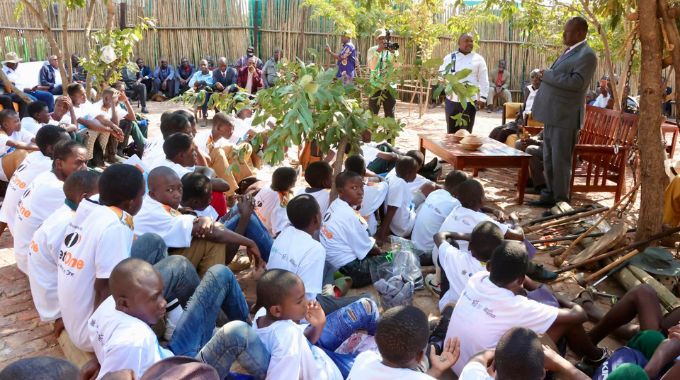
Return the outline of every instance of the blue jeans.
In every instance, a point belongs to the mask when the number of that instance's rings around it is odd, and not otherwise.
[[[207,118],[208,108],[208,103],[212,94],[213,93],[209,91],[205,91],[206,96],[203,104],[201,107],[204,119],[205,118]]]
[[[376,330],[379,313],[377,304],[372,300],[368,298],[363,298],[328,315],[325,327],[319,340],[316,345],[323,349],[339,369],[345,379],[347,377],[357,355],[357,353],[345,354],[339,354],[334,352],[342,343],[358,330],[366,330],[369,335],[374,335]]]
[[[268,262],[273,240],[267,229],[254,212],[250,217],[250,220],[245,231],[244,236],[254,241],[257,246],[264,261]],[[235,231],[241,216],[238,213],[237,207],[233,207],[231,211],[234,214],[224,224],[225,228]]]
[[[47,104],[49,111],[49,112],[53,112],[54,108],[54,99],[53,95],[49,92],[40,90],[35,90],[37,91],[31,91],[26,93],[30,97],[34,98],[43,102]]]

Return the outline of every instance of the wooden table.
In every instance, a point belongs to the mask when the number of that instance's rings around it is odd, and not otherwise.
[[[498,168],[518,168],[518,203],[522,205],[524,198],[524,194],[528,173],[529,159],[531,155],[510,147],[497,141],[487,137],[482,137],[484,143],[480,149],[476,151],[471,151],[463,149],[459,143],[453,143],[453,134],[439,133],[430,133],[426,134],[419,134],[419,148],[424,155],[427,149],[459,170],[467,168],[475,169]]]
[[[666,150],[669,155],[669,158],[673,158],[678,138],[678,125],[667,121],[662,124],[661,129],[663,139],[666,143]],[[667,134],[671,134],[670,139],[666,139]]]

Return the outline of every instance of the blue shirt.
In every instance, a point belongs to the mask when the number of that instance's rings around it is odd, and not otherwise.
[[[214,80],[212,74],[211,70],[210,72],[209,70],[207,74],[203,74],[200,70],[195,73],[194,74],[188,84],[192,88],[196,82],[201,82],[201,81],[205,82],[208,86],[212,86],[214,84]]]

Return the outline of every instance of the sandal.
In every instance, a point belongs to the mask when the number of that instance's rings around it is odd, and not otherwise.
[[[592,294],[589,290],[585,290],[581,292],[580,292],[576,298],[572,300],[572,302],[581,306],[585,306],[583,305],[588,302],[594,303],[594,300]]]

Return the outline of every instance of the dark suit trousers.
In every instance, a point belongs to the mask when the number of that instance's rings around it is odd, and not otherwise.
[[[465,129],[472,133],[476,114],[476,108],[473,101],[469,102],[464,110],[460,102],[453,102],[447,98],[445,101],[445,111],[447,126],[447,133],[451,134],[454,133],[460,129]],[[450,117],[462,113],[463,113],[463,119],[467,121],[467,125],[463,126],[456,126],[456,121]]]
[[[562,128],[549,125],[546,125],[543,132],[544,136],[543,153],[545,180],[546,178],[546,192],[542,193],[542,198],[546,200],[563,201],[569,201],[569,194],[572,171],[572,159],[574,147],[577,141],[578,135],[578,129]]]
[[[395,113],[396,100],[388,90],[384,90],[382,91],[378,91],[372,95],[369,99],[369,109],[373,114],[378,115],[382,104],[383,105],[385,117],[395,118]]]

